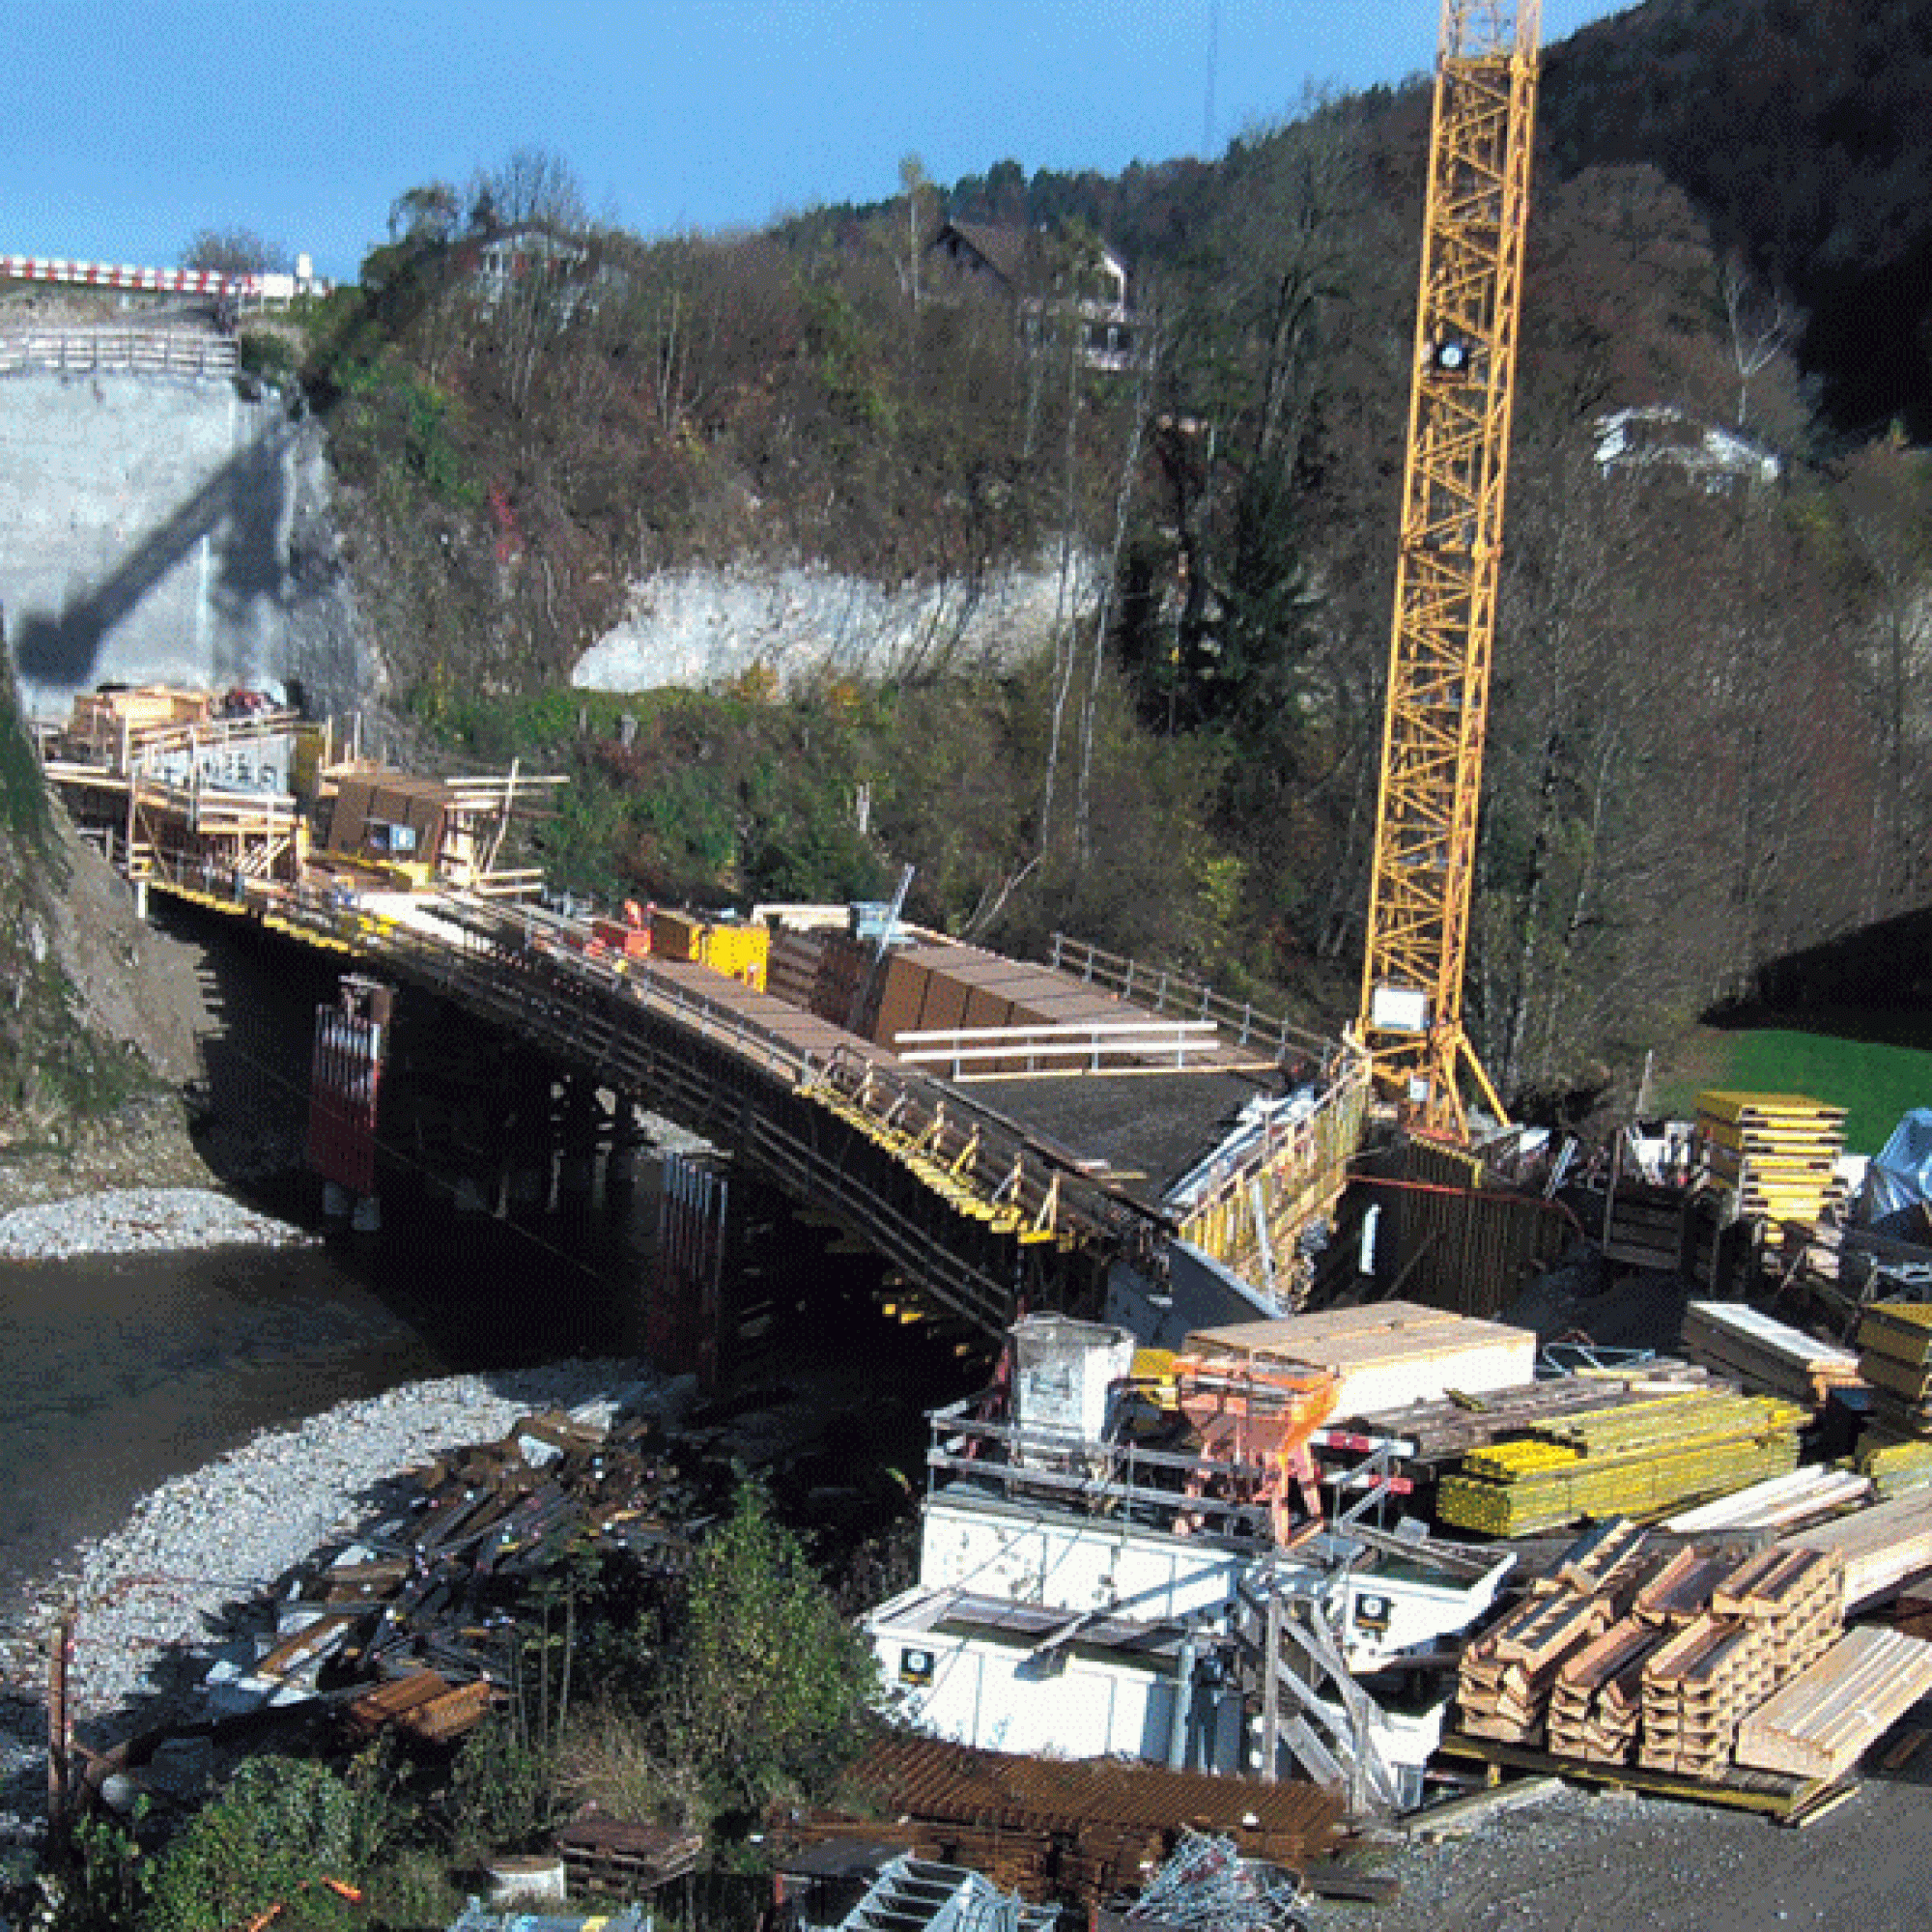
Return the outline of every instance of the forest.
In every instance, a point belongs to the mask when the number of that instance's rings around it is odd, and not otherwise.
[[[539,758],[578,779],[543,856],[563,883],[696,903],[879,895],[911,863],[916,918],[1021,951],[1061,927],[1335,1023],[1352,1012],[1367,888],[1430,105],[1421,87],[1306,101],[1218,156],[1067,177],[1006,161],[947,186],[908,156],[878,204],[811,210],[761,233],[644,239],[598,227],[562,158],[526,152],[469,183],[407,186],[360,276],[285,335],[250,337],[254,367],[299,389],[327,424],[350,561],[400,710],[449,757]],[[1652,0],[1548,49],[1541,115],[1468,1008],[1479,1053],[1516,1105],[1556,1114],[1629,1094],[1641,1058],[1786,955],[1922,903],[1927,816],[1924,582],[1932,530],[1932,221],[1920,176],[1932,30],[1919,9]],[[992,662],[936,650],[885,678],[745,676],[724,690],[599,696],[570,688],[570,668],[653,572],[812,562],[879,583],[981,585],[1017,567],[1093,565],[1101,594]],[[1126,370],[1090,367],[1070,301],[1103,243],[1130,267],[1136,354]],[[949,221],[1026,232],[1033,286],[1012,301],[963,285],[930,244]],[[476,267],[489,241],[524,233],[562,243],[485,298]]]

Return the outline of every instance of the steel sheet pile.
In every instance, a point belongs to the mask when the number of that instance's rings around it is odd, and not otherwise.
[[[1790,1471],[1799,1462],[1799,1432],[1807,1412],[1792,1403],[1713,1390],[1633,1402],[1614,1408],[1535,1424],[1521,1436],[1472,1450],[1438,1487],[1437,1515],[1443,1522],[1493,1535],[1517,1537],[1613,1514],[1646,1515]]]

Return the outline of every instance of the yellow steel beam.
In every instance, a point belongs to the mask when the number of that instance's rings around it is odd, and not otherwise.
[[[1410,1105],[1419,1125],[1467,1139],[1464,1074],[1499,1118],[1503,1111],[1463,1033],[1463,993],[1498,578],[1536,90],[1540,0],[1444,0],[1435,94],[1372,890],[1358,1030],[1381,1086]]]

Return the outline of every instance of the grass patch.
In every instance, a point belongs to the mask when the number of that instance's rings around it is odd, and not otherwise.
[[[1877,1153],[1906,1111],[1916,1106],[1932,1105],[1932,1051],[1786,1029],[1757,1028],[1737,1030],[1700,1029],[1697,1075],[1667,1078],[1659,1091],[1659,1112],[1688,1117],[1693,1110],[1696,1094],[1706,1088],[1800,1094],[1846,1109],[1845,1145],[1849,1151]]]

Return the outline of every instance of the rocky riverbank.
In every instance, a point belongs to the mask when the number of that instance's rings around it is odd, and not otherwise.
[[[98,1747],[156,1720],[185,1685],[198,1680],[222,1645],[260,1620],[264,1592],[314,1551],[393,1510],[388,1480],[448,1448],[497,1436],[532,1410],[562,1408],[595,1419],[662,1397],[662,1386],[633,1361],[603,1360],[417,1382],[372,1399],[347,1403],[292,1427],[269,1430],[203,1470],[163,1485],[141,1502],[122,1528],[81,1550],[67,1569],[29,1591],[25,1609],[0,1639],[0,1841],[25,1846],[38,1839],[44,1788],[44,1638],[63,1605],[76,1612],[71,1690],[81,1738]]]
[[[0,1262],[27,1263],[67,1260],[80,1256],[168,1252],[232,1246],[288,1246],[310,1242],[317,1237],[292,1224],[255,1210],[207,1187],[127,1187],[18,1208],[0,1215]]]

